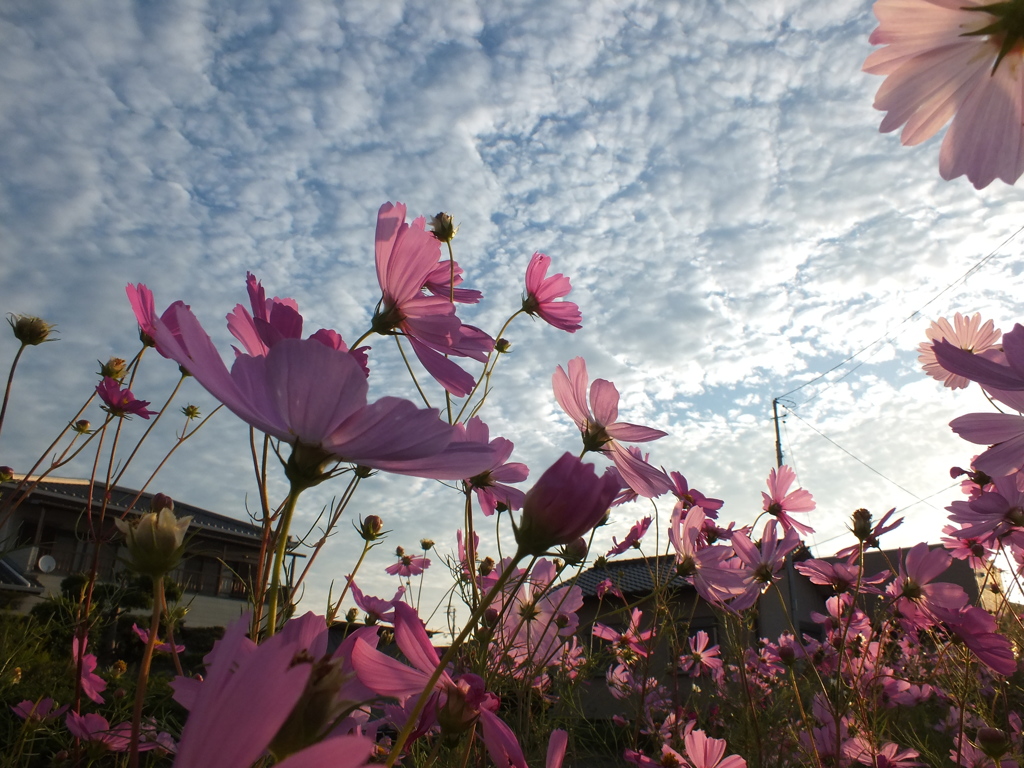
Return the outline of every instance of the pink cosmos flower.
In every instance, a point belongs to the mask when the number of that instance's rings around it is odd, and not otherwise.
[[[156,343],[153,332],[155,324],[158,319],[166,326],[173,336],[178,337],[178,330],[173,310],[177,306],[187,306],[179,301],[174,303],[158,318],[155,309],[155,303],[153,293],[143,284],[136,285],[129,283],[126,287],[126,292],[139,326],[140,334],[145,342],[154,344],[157,352],[163,356],[167,357]]]
[[[621,590],[612,582],[610,578],[606,578],[599,583],[596,588],[596,594],[599,599],[603,599],[606,594],[611,594],[617,597],[621,600],[625,601],[625,598]]]
[[[65,724],[72,735],[85,742],[95,743],[115,752],[128,751],[130,744],[130,724],[126,736],[123,727],[119,733],[111,727],[107,719],[98,714],[91,713],[83,715],[70,710],[66,715]],[[152,749],[155,745],[147,747]],[[140,744],[140,750],[144,748]]]
[[[654,629],[640,631],[640,623],[642,619],[642,613],[640,609],[634,608],[631,613],[629,624],[625,630],[619,631],[600,623],[594,623],[592,632],[593,636],[603,639],[613,644],[616,654],[626,658],[633,655],[645,658],[650,654],[651,639],[654,635]]]
[[[896,743],[887,743],[877,748],[864,738],[858,736],[843,745],[843,752],[848,758],[857,760],[859,763],[877,768],[908,768],[925,765],[913,759],[921,755],[915,750],[911,749],[902,750]]]
[[[1007,476],[993,478],[993,482],[975,498],[968,501],[955,501],[947,508],[951,513],[949,520],[960,525],[961,529],[955,532],[959,539],[978,539],[980,543],[994,546],[1002,539],[1015,532],[1024,532],[1024,475],[1018,472]]]
[[[185,306],[171,307],[181,333],[177,339],[160,319],[154,323],[154,338],[167,355],[189,370],[198,382],[245,422],[271,436],[300,447],[305,460],[318,465],[332,459],[380,469],[442,479],[459,479],[477,473],[491,463],[491,449],[473,444],[450,445],[452,428],[438,419],[436,409],[422,410],[407,401],[389,396],[367,405],[368,382],[358,361],[352,354],[333,349],[315,340],[281,339],[262,356],[237,355],[230,372],[195,316]]]
[[[606,553],[606,557],[622,554],[631,548],[639,548],[641,540],[648,530],[653,519],[649,516],[636,522],[621,543],[613,536],[613,547]]]
[[[566,649],[564,641],[575,633],[579,625],[578,611],[583,607],[583,593],[577,585],[564,585],[552,590],[552,584],[558,571],[551,560],[540,559],[517,590],[508,590],[501,598],[499,613],[502,619],[496,630],[499,651],[513,667],[510,673],[518,679],[535,677],[547,667],[559,663]]]
[[[508,510],[517,510],[521,508],[525,496],[524,491],[506,484],[520,482],[528,478],[529,468],[523,463],[507,461],[511,455],[514,445],[510,440],[500,437],[489,440],[489,430],[486,424],[475,415],[464,425],[456,425],[453,441],[464,440],[468,442],[488,445],[493,452],[492,466],[475,476],[465,479],[466,484],[474,493],[485,516],[492,516],[497,509]]]
[[[693,730],[685,736],[684,743],[687,759],[692,768],[746,768],[746,762],[742,757],[735,755],[725,757],[726,740],[709,738],[702,730]]]
[[[327,634],[323,617],[308,613],[285,624],[284,629],[258,646],[245,636],[250,617],[246,615],[231,625],[206,659],[208,671],[203,682],[180,677],[173,680],[174,698],[191,711],[182,733],[174,768],[248,768],[272,747],[278,757],[289,756],[275,764],[287,768],[362,768],[373,744],[363,737],[337,734],[342,731],[332,726],[352,701],[360,701],[372,694],[363,686],[352,687],[353,671],[347,660],[357,639],[367,642],[363,629],[348,637],[331,659],[326,658]],[[286,729],[298,719],[302,724]]]
[[[891,573],[887,570],[871,576],[862,575],[859,566],[841,562],[832,562],[816,559],[810,559],[805,561],[793,564],[795,569],[809,579],[812,583],[829,587],[838,594],[854,591],[867,594],[880,594],[877,586],[886,580]]]
[[[378,212],[375,247],[377,276],[382,292],[382,299],[373,319],[372,328],[376,333],[389,334],[399,333],[408,338],[417,357],[429,373],[452,394],[461,397],[469,393],[476,379],[444,355],[467,356],[485,363],[494,341],[479,329],[461,323],[448,296],[428,295],[422,292],[438,267],[441,243],[425,229],[425,221],[421,216],[410,225],[405,222],[406,208],[404,204],[385,203]]]
[[[399,558],[398,562],[385,568],[386,572],[391,575],[398,575],[402,577],[408,578],[415,575],[420,575],[430,566],[431,562],[427,557],[408,555],[402,547],[398,547],[396,553],[397,557]]]
[[[376,623],[380,621],[393,622],[395,605],[401,602],[406,590],[404,586],[399,587],[393,599],[389,601],[379,598],[362,594],[363,593],[349,575],[350,586],[355,604],[366,613],[369,619],[368,623]]]
[[[290,298],[278,298],[268,299],[261,282],[251,273],[247,273],[246,287],[250,298],[251,313],[240,304],[227,316],[228,329],[243,346],[246,354],[253,356],[265,356],[271,347],[283,339],[301,339],[304,319],[298,310],[297,302]],[[321,329],[308,337],[333,349],[344,352],[350,351],[340,335],[331,329]],[[365,348],[351,351],[367,374],[368,370]],[[242,353],[236,347],[236,355]]]
[[[796,479],[796,474],[788,465],[781,465],[777,470],[772,468],[767,482],[770,493],[762,492],[764,510],[777,518],[786,531],[793,527],[803,534],[813,533],[813,528],[804,524],[797,522],[789,516],[789,512],[809,512],[815,509],[815,503],[810,493],[802,488],[789,492],[789,489]]]
[[[127,387],[123,387],[119,381],[110,377],[104,377],[100,384],[96,388],[97,393],[104,404],[103,409],[112,415],[118,417],[129,418],[133,415],[138,415],[147,420],[158,412],[148,410],[146,406],[150,405],[150,401],[138,400]]]
[[[100,704],[104,701],[101,695],[107,686],[107,682],[94,673],[97,666],[97,657],[93,654],[85,653],[87,646],[87,638],[79,648],[79,639],[76,635],[72,641],[72,658],[76,664],[81,652],[81,687],[82,693],[95,703]]]
[[[589,406],[587,399],[588,375],[585,360],[578,356],[568,363],[569,374],[558,366],[552,380],[555,397],[561,407],[574,421],[581,432],[585,450],[609,453],[616,467],[627,484],[639,495],[652,498],[662,494],[671,488],[671,483],[665,473],[638,458],[619,442],[648,442],[664,437],[667,433],[647,427],[617,421],[619,394],[612,383],[602,379],[595,379],[590,387]]]
[[[145,645],[149,643],[149,634],[148,630],[141,628],[135,623],[133,623],[133,631]],[[171,653],[172,649],[169,643],[157,640],[154,649],[159,652]],[[186,648],[184,645],[175,644],[173,651],[180,653],[184,652]]]
[[[998,178],[1013,185],[1024,170],[1024,101],[1021,97],[1024,64],[1015,3],[990,3],[986,0],[877,0],[873,9],[880,22],[869,42],[886,46],[872,53],[864,63],[864,72],[888,76],[876,95],[874,107],[887,113],[879,130],[888,133],[905,124],[900,140],[906,145],[915,145],[933,136],[952,118],[940,152],[940,174],[947,180],[965,174],[978,190]]]
[[[713,519],[717,518],[718,512],[724,504],[722,500],[707,497],[698,490],[690,488],[685,477],[680,472],[671,472],[669,476],[672,483],[671,490],[678,500],[678,504],[687,510],[694,506],[702,507],[706,516]]]
[[[378,651],[363,639],[354,642],[351,653],[352,664],[361,682],[380,695],[396,698],[403,704],[420,695],[439,664],[440,660],[416,611],[402,602],[395,606],[395,642],[411,666]],[[432,705],[426,708],[425,713],[433,712],[442,723],[448,723],[460,728],[471,725],[474,720],[479,720],[485,745],[494,763],[503,767],[528,768],[514,733],[495,713],[500,703],[494,694],[485,691],[482,679],[469,673],[455,680],[446,670],[437,681]]]
[[[732,600],[730,607],[737,611],[745,610],[753,605],[761,594],[765,590],[774,582],[788,555],[800,545],[800,537],[793,528],[786,530],[783,538],[779,540],[776,520],[769,520],[763,531],[759,548],[744,532],[737,531],[730,540],[742,567],[747,585],[743,592]]]
[[[928,341],[919,345],[919,360],[926,374],[953,389],[966,388],[971,381],[965,377],[946,370],[936,357],[933,344],[936,341],[945,340],[961,349],[974,354],[981,354],[996,347],[1002,331],[995,329],[992,319],[982,324],[979,312],[968,318],[956,312],[952,326],[946,317],[932,323],[926,333]]]
[[[914,546],[906,555],[896,578],[887,588],[887,593],[895,598],[895,606],[902,616],[917,627],[931,626],[936,609],[940,609],[957,612],[967,604],[968,596],[962,587],[954,584],[933,581],[948,568],[952,560],[951,556],[941,548],[931,549],[923,542]]]
[[[731,550],[724,546],[709,546],[703,539],[705,515],[699,505],[686,510],[677,504],[673,511],[669,531],[670,542],[675,550],[678,575],[688,580],[705,600],[719,604],[743,592],[746,587],[746,579],[743,572],[731,567],[728,562],[732,554]]]
[[[709,635],[703,630],[698,630],[696,634],[689,638],[690,653],[680,657],[680,670],[692,677],[698,677],[707,674],[717,677],[722,674],[724,665],[720,655],[720,645],[709,646]]]
[[[552,260],[546,255],[538,252],[533,254],[526,272],[526,294],[523,299],[522,310],[533,316],[538,316],[553,327],[573,333],[581,328],[582,316],[578,307],[575,303],[557,300],[566,296],[571,290],[570,280],[562,274],[545,277]]]
[[[954,635],[958,637],[984,664],[997,673],[1008,676],[1015,674],[1018,665],[1013,646],[1008,638],[1000,632],[994,616],[989,612],[975,606],[965,606],[958,610],[940,608],[936,610],[936,615]]]
[[[46,697],[37,701],[25,700],[12,707],[12,711],[22,719],[41,723],[53,720],[69,709],[68,705],[56,708],[53,698]]]
[[[591,530],[602,520],[620,486],[619,475],[609,468],[599,479],[593,466],[585,463],[567,452],[542,475],[538,481],[525,495],[520,523],[515,531],[515,537],[522,551],[529,554],[540,555],[557,546],[571,543]]]

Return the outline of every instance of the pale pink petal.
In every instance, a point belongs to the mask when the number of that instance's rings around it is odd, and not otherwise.
[[[567,376],[561,365],[557,367],[552,380],[555,398],[566,414],[570,416],[581,430],[586,429],[591,419],[589,408],[587,402],[587,392],[588,378],[585,361],[580,356],[568,362],[569,373]]]
[[[611,454],[612,459],[622,478],[637,494],[649,498],[653,498],[661,495],[671,489],[672,483],[665,473],[632,454],[628,449],[614,441],[608,444],[608,450]]]
[[[373,748],[373,742],[369,739],[359,736],[341,736],[326,739],[302,750],[275,764],[275,768],[361,768],[368,765],[367,761]]]

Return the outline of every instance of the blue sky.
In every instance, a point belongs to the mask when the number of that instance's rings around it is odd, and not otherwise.
[[[146,282],[161,308],[179,298],[190,304],[228,356],[224,315],[243,300],[245,271],[256,272],[272,295],[295,297],[312,327],[333,327],[352,341],[366,329],[378,294],[372,259],[375,211],[386,200],[404,201],[413,215],[450,211],[461,225],[455,256],[486,301],[461,313],[492,334],[518,305],[529,255],[541,250],[572,280],[585,328],[573,336],[525,319],[507,335],[514,343],[484,414],[493,432],[511,438],[535,477],[565,450],[578,451],[578,436],[551,396],[550,373],[576,355],[620,388],[622,418],[664,429],[671,436],[651,445],[652,460],[726,502],[726,518],[750,523],[760,510],[759,491],[775,459],[770,400],[815,378],[878,338],[885,339],[844,367],[789,396],[797,412],[784,425],[785,456],[820,503],[811,517],[823,555],[849,541],[840,537],[852,509],[906,507],[907,523],[892,544],[937,539],[952,494],[947,468],[968,462],[973,451],[948,431],[950,417],[986,406],[978,393],[951,393],[919,374],[914,351],[931,319],[957,311],[981,311],[1008,330],[1019,315],[1021,240],[1016,238],[1020,192],[997,183],[977,192],[963,179],[943,183],[937,172],[938,138],[911,149],[876,131],[881,117],[870,105],[881,80],[860,72],[874,23],[869,2],[777,0],[454,2],[93,2],[76,4],[25,0],[0,9],[0,293],[3,311],[39,315],[59,325],[61,340],[26,354],[0,447],[0,461],[20,469],[32,461],[95,385],[96,359],[133,355],[138,342],[124,283]],[[224,413],[164,469],[153,489],[240,518],[254,492],[243,426]],[[459,514],[458,496],[432,482],[380,477],[359,492],[350,515],[380,513],[394,532],[365,570],[365,588],[391,594],[390,549],[429,536],[450,552]],[[349,572],[356,547],[344,521],[309,585],[307,606],[320,609],[330,581]],[[375,342],[371,393],[413,396],[392,345]],[[135,390],[140,397],[161,403],[176,379],[175,366],[150,354]],[[168,423],[127,478],[139,484],[174,436]],[[598,540],[605,544],[650,507],[622,508]],[[308,524],[336,489],[322,488],[305,498],[300,517]],[[191,381],[182,397],[209,412],[212,401]],[[967,281],[939,294],[994,249],[997,254]],[[14,356],[14,340],[2,337],[0,355]],[[904,488],[884,480],[814,430]],[[446,580],[436,573],[430,595],[439,596]]]

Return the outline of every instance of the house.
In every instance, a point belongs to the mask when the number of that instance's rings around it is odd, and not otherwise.
[[[60,593],[60,583],[69,575],[89,572],[97,545],[88,534],[87,506],[90,490],[89,480],[47,478],[37,484],[26,498],[19,502],[18,478],[0,486],[0,607],[25,613],[43,599]],[[169,575],[184,590],[181,604],[187,606],[186,622],[190,627],[225,626],[248,609],[249,586],[257,575],[262,536],[259,526],[175,501],[176,516],[192,515],[185,555],[179,567]],[[98,579],[108,581],[125,568],[126,550],[112,520],[117,517],[137,515],[150,509],[153,494],[112,485],[103,528],[99,533]],[[97,515],[107,490],[101,482],[92,485],[92,508]]]

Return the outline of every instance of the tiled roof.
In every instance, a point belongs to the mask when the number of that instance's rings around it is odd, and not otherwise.
[[[241,521],[175,500],[174,511],[180,517],[189,515],[193,517],[191,527],[251,540],[259,540],[261,536],[260,528],[247,521]],[[38,484],[31,494],[36,498],[79,502],[84,506],[88,498],[89,484],[87,480],[75,479],[47,478]],[[110,493],[109,509],[118,512],[125,512],[138,492],[121,486],[112,486]],[[141,513],[149,510],[154,494],[146,492],[142,494],[131,508],[134,512]],[[105,489],[104,484],[96,482],[93,491],[93,501],[95,505],[101,499]],[[4,483],[4,489],[12,489],[16,483]]]
[[[688,582],[676,574],[675,556],[667,555],[657,558],[638,558],[608,561],[603,568],[593,567],[581,573],[575,582],[582,590],[585,597],[596,596],[597,586],[607,578],[625,594],[641,595],[653,592],[655,575],[659,584],[667,583],[672,589],[689,588]]]

